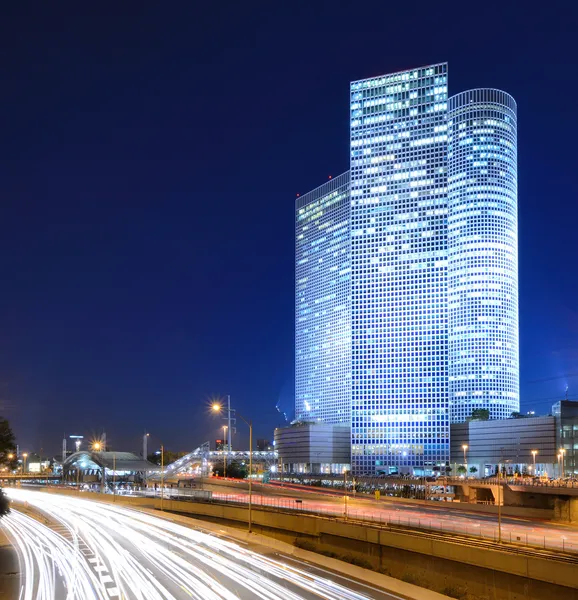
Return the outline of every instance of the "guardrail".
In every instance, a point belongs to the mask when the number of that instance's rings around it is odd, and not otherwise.
[[[316,501],[287,498],[271,497],[254,494],[252,498],[252,505],[282,512],[289,511],[297,511],[309,514],[371,523],[386,527],[397,526],[415,530],[454,534],[497,543],[500,538],[500,532],[498,527],[476,523],[468,523],[455,519],[444,521],[432,516],[426,518],[404,517],[398,513],[375,507],[364,509],[349,506],[351,496],[341,504],[330,506],[318,506]],[[566,536],[542,535],[509,524],[502,527],[501,541],[522,548],[548,550],[578,555],[578,541],[570,539]],[[210,502],[235,505],[248,504],[248,494],[224,494],[213,492]],[[200,498],[194,498],[194,490],[166,487],[163,492],[164,498],[188,501],[204,501]],[[149,490],[146,495],[160,498],[161,490]]]

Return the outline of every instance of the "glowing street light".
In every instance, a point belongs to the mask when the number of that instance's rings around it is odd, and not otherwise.
[[[467,444],[463,444],[462,447],[464,454],[464,465],[467,472],[467,454],[468,446]]]
[[[23,453],[22,456],[24,460],[23,459],[22,468],[22,472],[23,474],[28,471],[26,471],[26,460],[28,456],[28,453]]]
[[[96,452],[98,452],[101,450],[102,446],[100,442],[99,441],[95,441],[92,445],[92,450]]]
[[[531,453],[533,457],[533,469],[534,477],[536,474],[536,455],[538,454],[538,450],[531,450]]]

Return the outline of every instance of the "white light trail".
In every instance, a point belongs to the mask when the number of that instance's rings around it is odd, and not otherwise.
[[[239,598],[257,598],[265,600],[299,600],[306,598],[333,600],[367,600],[368,596],[323,577],[259,554],[227,540],[142,512],[118,506],[54,494],[17,489],[10,489],[9,494],[13,499],[27,502],[49,520],[48,526],[15,510],[3,520],[10,534],[16,541],[22,557],[25,579],[22,600],[47,600],[55,598],[70,600],[114,599],[169,600],[180,598],[199,600],[233,600]]]

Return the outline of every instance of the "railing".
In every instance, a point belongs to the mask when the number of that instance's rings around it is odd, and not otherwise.
[[[538,479],[526,478],[521,477],[519,478],[514,477],[500,478],[495,477],[481,480],[473,481],[470,483],[477,483],[495,485],[503,484],[512,485],[534,487],[563,488],[568,489],[578,489],[578,481],[574,480],[564,481],[565,480],[542,481]],[[463,483],[467,483],[465,479]]]
[[[328,505],[320,505],[318,501],[273,497],[254,494],[252,498],[253,507],[261,507],[281,512],[294,511],[308,514],[370,523],[386,527],[397,526],[422,531],[438,532],[470,537],[496,543],[500,540],[499,528],[482,522],[467,522],[453,516],[447,520],[437,517],[418,518],[401,516],[399,512],[376,507],[364,509],[352,507],[347,504],[352,498],[340,504]],[[536,533],[534,524],[527,528],[516,524],[506,523],[501,527],[501,541],[514,547],[561,552],[578,555],[578,531],[569,530],[566,535],[558,535],[550,533],[543,535]],[[194,497],[196,490],[166,487],[163,492],[165,499],[196,501],[201,500]],[[248,504],[248,494],[223,494],[213,492],[210,502],[230,504]],[[160,489],[146,491],[147,495],[160,497]]]

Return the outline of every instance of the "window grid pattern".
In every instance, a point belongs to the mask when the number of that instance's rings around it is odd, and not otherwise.
[[[396,469],[418,472],[449,461],[449,424],[447,375],[447,64],[441,64],[351,83],[351,211],[352,379],[352,467],[355,473],[371,473]]]
[[[350,423],[351,389],[351,329],[350,264],[350,221],[349,171],[298,198],[296,204],[296,385],[295,414],[297,419],[323,421],[331,424]]]
[[[449,99],[448,128],[448,277],[449,323],[449,381],[450,415],[452,422],[464,421],[475,408],[489,409],[491,419],[509,418],[513,411],[519,411],[518,283],[517,224],[517,127],[516,104],[512,97],[502,91],[490,89],[476,89],[459,94]]]

